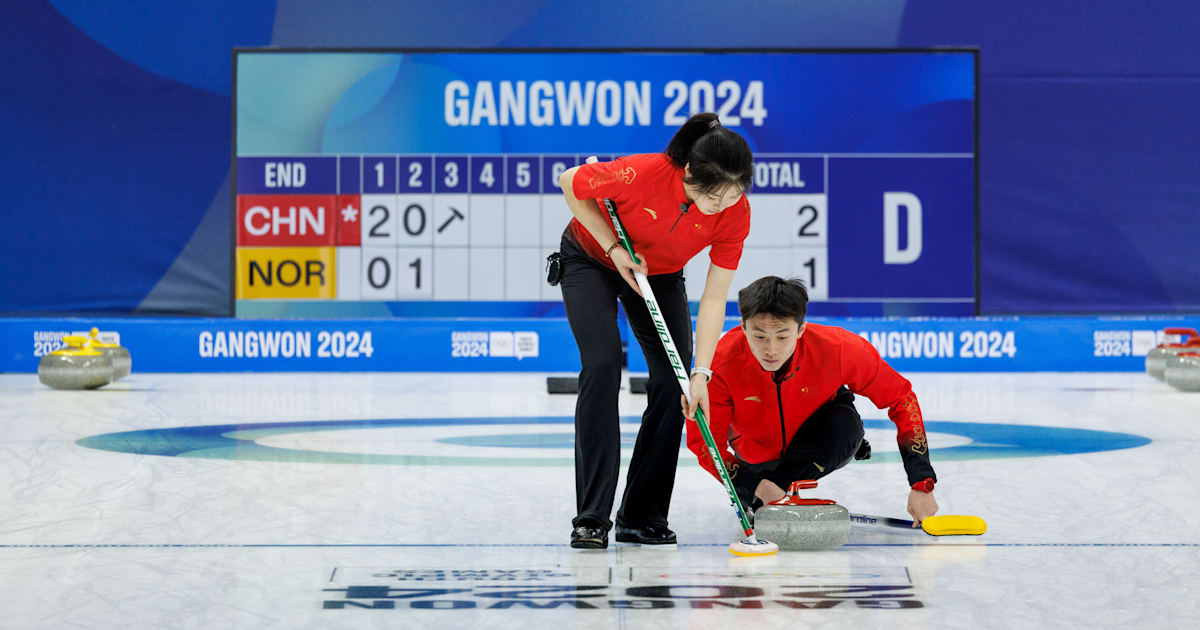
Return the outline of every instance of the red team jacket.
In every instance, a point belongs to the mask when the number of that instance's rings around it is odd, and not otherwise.
[[[714,265],[733,270],[737,268],[742,252],[743,243],[749,231],[750,206],[744,193],[734,205],[715,215],[705,215],[687,200],[682,181],[683,169],[677,167],[665,153],[631,155],[606,162],[581,165],[572,180],[573,192],[578,199],[609,198],[614,202],[619,217],[637,252],[645,255],[650,276],[680,271],[694,255],[711,244],[710,259]],[[568,229],[582,249],[594,259],[614,269],[614,265],[594,238],[576,218],[571,220]],[[611,223],[605,210],[605,219]]]
[[[928,457],[928,446],[920,409],[910,383],[886,363],[868,341],[842,328],[808,322],[781,382],[776,383],[771,372],[765,371],[753,356],[741,326],[726,332],[718,343],[712,366],[714,374],[709,386],[711,416],[708,420],[717,446],[727,467],[737,458],[748,463],[760,463],[779,459],[794,433],[816,409],[833,398],[838,388],[844,384],[854,393],[866,396],[880,409],[885,408],[898,429],[897,440],[910,484],[926,478],[936,478]],[[691,421],[687,425],[687,444],[705,469],[716,478],[717,472],[697,426]]]

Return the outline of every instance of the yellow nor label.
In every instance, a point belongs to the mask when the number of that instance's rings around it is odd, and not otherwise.
[[[237,299],[332,299],[336,297],[335,247],[239,247],[236,254],[237,264]]]

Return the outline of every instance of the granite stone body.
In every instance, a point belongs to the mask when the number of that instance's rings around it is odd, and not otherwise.
[[[42,357],[39,362],[38,375],[40,383],[55,389],[74,390],[99,388],[112,382],[114,370],[112,358],[100,352],[85,354],[72,354],[55,352]]]
[[[1178,390],[1191,392],[1200,391],[1200,353],[1194,352],[1179,354],[1169,357],[1164,372],[1165,383]]]
[[[776,543],[780,550],[821,550],[839,546],[848,542],[849,530],[849,511],[844,507],[836,504],[820,505],[777,505],[767,504],[755,511],[755,533],[762,538]]]

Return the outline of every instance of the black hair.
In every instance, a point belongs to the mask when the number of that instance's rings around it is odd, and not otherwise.
[[[802,325],[805,319],[809,299],[807,291],[802,281],[796,278],[786,279],[775,276],[766,276],[755,281],[738,292],[738,308],[743,321],[761,314],[766,314],[781,320],[793,319]]]
[[[735,183],[742,191],[748,191],[753,181],[753,155],[745,139],[739,134],[720,125],[717,115],[713,113],[698,113],[687,120],[674,135],[665,151],[677,167],[689,166],[690,174],[684,181],[706,194],[717,192]]]

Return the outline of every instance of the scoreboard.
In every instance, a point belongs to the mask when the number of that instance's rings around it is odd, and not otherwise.
[[[235,59],[235,307],[239,316],[460,314],[471,305],[514,316],[550,312],[562,294],[545,282],[545,263],[571,217],[557,184],[559,174],[594,154],[605,160],[627,154],[661,151],[689,114],[711,110],[748,141],[755,155],[750,228],[733,290],[763,275],[798,276],[807,284],[815,308],[899,308],[906,314],[973,314],[976,305],[975,51],[815,52],[630,51],[574,52],[295,51],[238,49]],[[709,262],[702,252],[686,268],[688,295],[698,300]]]

